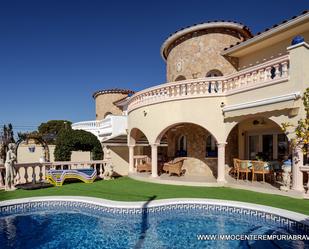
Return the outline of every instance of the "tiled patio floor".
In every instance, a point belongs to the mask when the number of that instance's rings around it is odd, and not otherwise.
[[[163,174],[156,178],[151,177],[151,173],[146,173],[138,173],[130,174],[129,176],[134,179],[144,181],[156,183],[178,185],[194,186],[213,187],[217,187],[222,186],[235,188],[249,190],[257,192],[265,193],[274,194],[293,197],[303,198],[304,194],[302,193],[291,190],[287,192],[281,191],[279,190],[280,185],[279,183],[271,184],[266,182],[264,183],[261,181],[255,181],[251,182],[251,180],[246,181],[246,180],[237,180],[230,175],[226,175],[227,183],[223,184],[218,183],[214,177],[210,176],[206,177],[207,176],[187,176],[185,175],[180,177],[176,176],[170,176],[167,174]]]

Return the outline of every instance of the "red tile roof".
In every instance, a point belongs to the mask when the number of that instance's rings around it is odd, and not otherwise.
[[[294,16],[292,18],[285,20],[284,20],[280,23],[279,24],[275,24],[271,27],[267,28],[263,31],[258,32],[255,36],[253,36],[247,40],[253,39],[252,38],[260,35],[272,29],[282,25],[296,18],[306,14],[309,12],[308,10],[304,10],[306,11],[303,11],[300,15]],[[229,45],[231,46],[223,49],[226,50],[240,44],[241,43],[243,42],[237,42],[237,43],[233,45]]]
[[[99,90],[93,93],[92,97],[95,98],[99,95],[104,94],[115,94],[113,93],[125,94],[129,95],[130,94],[134,94],[135,92],[131,90],[125,89],[113,88],[115,89],[107,89]]]

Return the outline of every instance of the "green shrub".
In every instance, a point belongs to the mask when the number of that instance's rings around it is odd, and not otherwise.
[[[55,161],[70,161],[72,151],[90,151],[91,153],[92,160],[101,160],[103,156],[102,148],[100,143],[96,136],[89,132],[81,130],[63,129],[58,134],[56,141],[56,147],[54,153]]]

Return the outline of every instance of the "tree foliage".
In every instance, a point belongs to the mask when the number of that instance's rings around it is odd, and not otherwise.
[[[0,133],[0,141],[2,145],[0,149],[0,158],[4,160],[2,161],[5,161],[7,149],[8,144],[11,143],[15,143],[14,135],[13,131],[13,127],[11,123],[7,124],[9,125],[4,125],[1,132]]]
[[[96,136],[89,132],[81,130],[63,129],[58,134],[56,141],[56,146],[54,154],[56,161],[70,161],[72,151],[90,151],[93,160],[101,160],[103,156],[102,148],[100,143]]]
[[[308,154],[309,138],[309,88],[307,88],[302,98],[305,112],[305,118],[299,119],[297,125],[295,126],[289,123],[283,123],[282,125],[282,129],[287,133],[291,132],[287,130],[292,129],[291,133],[295,133],[295,137],[292,142],[297,145],[300,145],[303,149],[304,153]]]
[[[70,129],[72,124],[70,121],[66,120],[50,120],[49,122],[43,123],[38,127],[38,131],[42,136],[47,143],[51,144],[55,144],[58,133],[63,129]]]

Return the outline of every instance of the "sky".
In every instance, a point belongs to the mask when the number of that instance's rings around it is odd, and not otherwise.
[[[123,88],[137,91],[148,87],[166,82],[165,63],[160,55],[160,46],[170,34],[181,28],[195,24],[213,20],[233,20],[247,25],[254,34],[264,29],[309,9],[309,0],[279,0],[235,1],[225,0],[215,1],[203,0],[177,1],[159,0],[151,1],[59,0],[0,0],[0,125],[12,123],[16,131],[35,130],[40,123],[55,119],[65,119],[74,122],[95,119],[95,103],[91,96],[96,90],[112,88]]]

